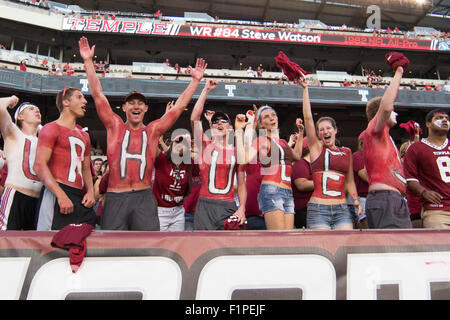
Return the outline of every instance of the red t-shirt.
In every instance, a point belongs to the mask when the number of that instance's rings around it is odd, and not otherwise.
[[[350,166],[351,150],[345,147],[333,149],[323,146],[322,151],[318,158],[311,163],[313,175],[314,187],[314,191],[311,197],[315,197],[325,199],[346,199],[345,188],[346,174],[347,174]]]
[[[377,183],[381,183],[395,188],[404,195],[406,192],[406,181],[398,150],[393,140],[389,134],[389,128],[387,124],[378,132],[374,132],[376,124],[378,118],[376,117],[370,121],[367,128],[360,136],[360,138],[364,139],[364,155],[365,165],[369,179],[369,186]]]
[[[60,125],[54,121],[43,126],[39,134],[37,153],[39,153],[39,148],[46,147],[52,150],[52,154],[48,164],[49,169],[56,180],[61,183],[79,189],[83,189],[82,168],[82,162],[85,157],[90,157],[90,139],[88,134],[78,128],[72,129]]]
[[[201,182],[200,197],[208,198],[225,201],[234,201],[234,191],[233,189],[235,176],[237,169],[242,170],[242,166],[238,166],[236,159],[236,151],[234,147],[223,148],[223,147],[217,144],[213,143],[208,139],[204,138],[203,146],[204,146],[201,162],[199,165]]]
[[[294,183],[295,180],[299,178],[304,178],[309,180],[313,180],[312,167],[310,163],[306,160],[302,158],[298,161],[295,162],[293,166],[291,179],[292,183],[293,196],[294,198],[295,210],[298,210],[306,208],[313,191],[307,192],[302,192],[297,189]]]
[[[363,151],[356,151],[353,155],[353,163],[354,179],[358,195],[358,196],[363,197],[367,197],[368,193],[368,187],[369,187],[368,183],[360,178],[357,172],[365,168],[364,159],[364,155]]]
[[[182,163],[177,167],[171,160],[169,160],[165,154],[161,152],[155,161],[155,177],[153,187],[153,191],[159,207],[173,207],[183,205],[184,196],[185,196],[188,189],[189,179],[188,168],[186,164]]]
[[[258,150],[258,162],[260,162],[262,166],[262,182],[270,182],[283,185],[287,188],[291,188],[291,180],[293,157],[293,152],[285,140],[281,139],[278,140],[264,136],[260,136],[253,141],[253,148]]]
[[[424,187],[429,190],[439,193],[443,198],[440,204],[437,205],[426,202],[424,202],[424,210],[450,210],[450,147],[448,138],[442,146],[435,146],[426,139],[414,143],[409,147],[405,155],[404,163],[405,173],[407,180],[418,181]]]
[[[261,171],[262,167],[260,163],[254,164],[247,164],[243,167],[246,174],[246,183],[247,193],[246,208],[245,206],[246,212],[246,216],[262,215],[258,202],[257,197],[261,186],[262,178]]]

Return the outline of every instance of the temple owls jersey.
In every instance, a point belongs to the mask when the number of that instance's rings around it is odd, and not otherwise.
[[[407,181],[417,181],[428,190],[434,191],[440,194],[443,198],[440,204],[432,204],[425,201],[424,206],[424,210],[450,210],[450,147],[448,138],[442,146],[436,146],[425,138],[420,141],[413,143],[408,149],[405,155],[404,164],[405,173]]]

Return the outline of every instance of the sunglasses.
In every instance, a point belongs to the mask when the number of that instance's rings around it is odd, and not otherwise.
[[[220,122],[221,123],[229,123],[229,120],[227,119],[219,118],[221,119],[216,119],[211,122],[212,124],[216,124]]]

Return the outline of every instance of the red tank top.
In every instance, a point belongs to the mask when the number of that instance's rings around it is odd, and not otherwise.
[[[83,159],[90,156],[90,139],[87,133],[77,128],[71,129],[60,125],[54,121],[43,126],[39,134],[37,153],[40,147],[46,147],[52,149],[52,154],[48,164],[50,170],[55,179],[63,184],[79,189],[83,189],[82,166]]]
[[[322,151],[318,158],[311,163],[313,175],[314,191],[311,197],[315,197],[325,199],[346,199],[345,189],[346,175],[348,172],[350,165],[350,160],[351,150],[345,147],[333,149],[323,146]]]
[[[182,163],[177,167],[165,154],[161,152],[155,161],[155,177],[153,187],[153,191],[159,207],[174,207],[183,205],[184,197],[187,191],[189,178],[186,164]]]

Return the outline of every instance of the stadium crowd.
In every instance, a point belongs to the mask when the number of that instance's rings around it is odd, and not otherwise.
[[[107,135],[106,162],[101,158],[91,160],[91,144],[89,136],[76,122],[86,114],[87,100],[78,88],[66,87],[58,93],[55,104],[61,115],[58,119],[43,126],[39,107],[29,102],[20,102],[16,96],[0,98],[0,128],[4,141],[3,190],[0,207],[0,230],[59,230],[70,224],[87,224],[102,230],[178,231],[193,230],[283,230],[304,229],[319,230],[427,228],[450,228],[450,172],[449,115],[446,110],[431,110],[425,118],[427,136],[420,139],[423,130],[413,121],[400,124],[410,135],[410,140],[398,150],[388,131],[398,123],[394,106],[402,78],[409,65],[409,61],[401,52],[386,53],[386,61],[395,74],[382,96],[367,101],[366,111],[368,125],[358,138],[359,148],[354,154],[337,140],[338,125],[332,117],[313,118],[305,72],[281,52],[274,60],[287,78],[302,89],[301,109],[292,118],[298,131],[286,141],[279,136],[277,111],[269,105],[255,106],[231,120],[227,113],[203,109],[208,96],[217,86],[217,81],[211,79],[201,82],[207,69],[207,62],[199,57],[194,67],[188,67],[190,82],[176,101],[169,101],[164,116],[147,124],[143,123],[144,115],[148,112],[147,97],[134,91],[125,97],[122,108],[126,121],[113,111],[102,89],[97,72],[100,64],[94,63],[95,47],[89,45],[87,38],[82,37],[79,42],[79,49],[98,116],[105,127]],[[191,130],[172,127],[191,100],[195,90],[205,83],[190,115]],[[15,109],[14,118],[9,115],[8,108]],[[166,133],[171,133],[169,141],[162,138]],[[203,128],[202,116],[209,125]]]

